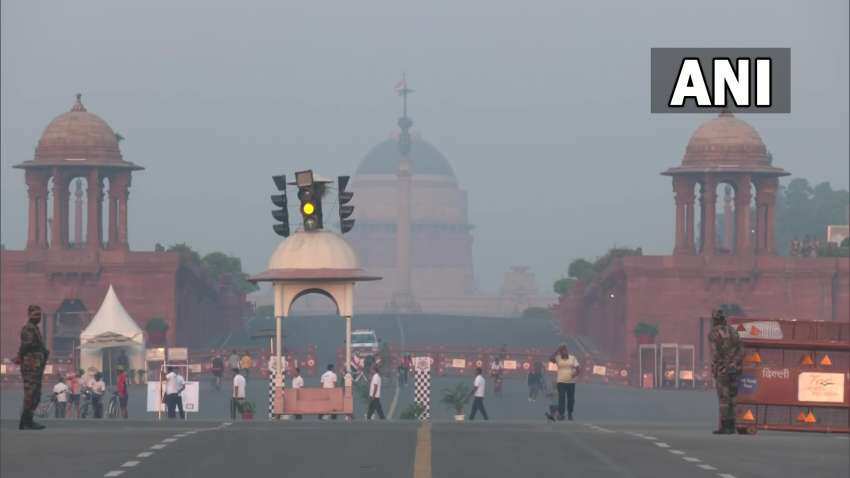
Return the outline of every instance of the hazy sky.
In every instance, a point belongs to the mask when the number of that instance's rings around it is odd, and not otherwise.
[[[271,231],[271,174],[311,167],[327,176],[350,173],[370,147],[393,133],[400,104],[392,89],[402,70],[408,71],[414,129],[448,156],[462,185],[469,193],[469,220],[474,224],[476,276],[481,288],[495,291],[509,265],[531,265],[544,291],[574,257],[601,255],[611,244],[641,246],[650,253],[667,253],[672,249],[674,209],[670,179],[657,174],[680,160],[689,135],[708,115],[649,115],[649,61],[651,46],[791,47],[792,51],[792,114],[742,116],[759,130],[778,164],[798,176],[848,187],[848,29],[848,1],[598,1],[594,2],[490,0],[407,2],[392,1],[244,2],[148,0],[144,2],[3,0],[2,4],[2,146],[2,242],[11,249],[25,244],[27,206],[23,173],[10,166],[31,158],[42,129],[55,116],[71,108],[74,93],[83,92],[85,105],[126,138],[121,147],[125,158],[148,168],[134,176],[129,211],[131,246],[149,250],[156,243],[188,242],[202,252],[221,250],[240,256],[249,272],[261,270],[278,239]]]

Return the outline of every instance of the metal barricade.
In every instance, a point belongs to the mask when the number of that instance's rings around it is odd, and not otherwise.
[[[763,429],[849,433],[850,429],[850,332],[850,322],[800,321],[738,318],[729,320],[743,339],[745,356],[743,372],[738,384],[737,417],[739,425],[752,430]]]

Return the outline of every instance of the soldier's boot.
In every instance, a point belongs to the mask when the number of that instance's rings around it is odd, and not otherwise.
[[[19,427],[20,430],[30,429],[35,430],[40,430],[45,428],[45,426],[38,423],[34,422],[33,417],[33,412],[29,411],[22,412],[21,421]]]
[[[737,433],[736,424],[736,420],[734,419],[728,419],[727,422],[726,434],[735,434]]]

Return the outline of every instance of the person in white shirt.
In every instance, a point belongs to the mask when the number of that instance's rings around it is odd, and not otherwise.
[[[296,367],[294,371],[295,376],[292,379],[292,386],[293,390],[300,389],[304,387],[304,380],[301,375],[300,368]],[[303,417],[299,414],[294,415],[296,420],[301,420]]]
[[[178,372],[176,377],[178,390],[176,397],[176,406],[178,410],[179,415],[181,419],[185,419],[185,413],[183,405],[182,394],[185,389],[185,380],[183,376]]]
[[[165,377],[165,387],[164,398],[167,409],[167,414],[168,418],[176,418],[176,409],[178,405],[179,398],[179,394],[181,390],[180,381],[180,377],[175,371],[174,367],[168,367],[166,376]]]
[[[488,415],[485,409],[483,400],[485,393],[486,381],[483,375],[482,369],[479,366],[476,370],[476,376],[473,382],[473,389],[472,393],[474,397],[471,413],[469,419],[470,421],[474,420],[477,412],[480,411],[485,421],[488,420]]]
[[[53,389],[54,396],[56,400],[55,413],[55,418],[65,418],[66,411],[66,407],[68,399],[69,387],[64,383],[64,379],[60,376]]]
[[[94,376],[94,381],[91,386],[92,396],[92,403],[94,410],[94,418],[102,418],[103,414],[103,403],[102,398],[106,390],[106,386],[102,378],[102,374],[98,371]]]
[[[371,420],[374,413],[376,412],[381,420],[385,419],[380,400],[382,380],[377,364],[373,368],[373,373],[369,388],[369,395],[370,401],[368,407],[367,420]]]
[[[328,389],[335,388],[338,380],[338,376],[334,371],[334,365],[330,363],[327,367],[326,373],[325,371],[320,378],[322,388]],[[337,414],[331,414],[332,419],[337,419]],[[320,420],[324,418],[324,415],[320,414],[318,417]]]
[[[233,368],[234,377],[233,380],[233,390],[231,402],[231,418],[235,421],[237,409],[241,408],[241,403],[246,399],[246,380],[241,374],[239,368]]]
[[[568,420],[573,420],[573,413],[575,401],[575,380],[581,373],[580,365],[575,356],[569,354],[566,344],[562,343],[551,357],[549,361],[557,365],[557,370],[558,414],[556,420],[564,420],[565,408],[567,413]],[[551,420],[556,417],[546,416]]]

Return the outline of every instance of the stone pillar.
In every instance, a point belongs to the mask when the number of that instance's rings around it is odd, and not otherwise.
[[[761,242],[758,248],[759,254],[776,254],[774,239],[775,227],[775,218],[776,196],[778,185],[778,178],[772,177],[760,179],[756,184],[757,192],[757,203],[760,223],[757,226],[757,234]]]
[[[67,226],[62,225],[67,223],[68,219],[66,215],[68,196],[68,183],[65,177],[58,168],[54,168],[53,173],[53,186],[52,190],[53,196],[53,214],[51,230],[51,238],[50,249],[60,249],[65,248],[65,240],[63,236]]]
[[[87,248],[94,250],[99,250],[102,246],[101,226],[102,218],[101,214],[102,208],[102,199],[101,178],[98,169],[92,168],[87,178],[87,241]]]
[[[43,175],[38,182],[37,210],[36,212],[38,224],[37,227],[37,237],[39,247],[45,249],[49,247],[47,220],[48,196],[48,187],[49,175]]]
[[[78,247],[82,245],[82,229],[83,207],[83,194],[81,182],[78,178],[76,185],[74,194],[75,198],[74,209],[75,225],[73,241]]]
[[[26,248],[31,249],[35,248],[39,245],[38,230],[39,221],[38,210],[38,202],[42,184],[36,174],[30,171],[26,171],[25,177],[28,188],[28,227]]]
[[[736,231],[735,254],[752,254],[750,216],[750,204],[752,199],[751,188],[751,179],[749,175],[743,175],[736,181],[735,202],[735,209]]]
[[[715,255],[716,231],[716,181],[714,177],[708,176],[703,183],[703,187],[701,193],[701,208],[702,212],[701,217],[702,251],[703,255]]]
[[[110,183],[110,190],[115,189],[117,222],[116,225],[117,238],[116,245],[120,248],[125,249],[129,249],[128,234],[128,204],[130,180],[130,172],[125,172],[113,177]]]
[[[694,197],[693,190],[694,184],[691,182],[690,187],[691,193],[686,204],[686,242],[689,254],[694,254],[695,250],[694,217]]]
[[[693,252],[692,244],[689,248],[687,223],[688,217],[687,210],[688,198],[693,203],[693,191],[689,189],[689,181],[684,177],[678,176],[673,179],[673,185],[676,207],[676,217],[675,240],[674,255],[689,254]]]
[[[119,245],[118,236],[118,210],[119,194],[118,189],[116,186],[116,180],[113,175],[110,179],[110,184],[108,196],[108,227],[107,233],[108,235],[107,248],[111,249],[115,248]]]

